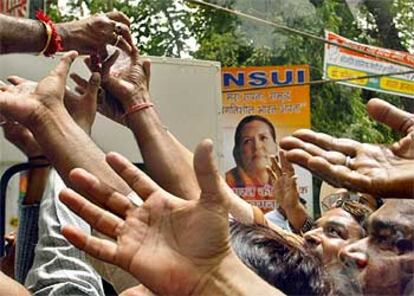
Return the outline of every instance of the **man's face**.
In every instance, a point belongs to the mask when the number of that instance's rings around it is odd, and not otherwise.
[[[338,253],[341,248],[361,238],[363,232],[361,227],[349,213],[339,207],[325,212],[321,218],[316,221],[314,229],[309,231],[304,235],[306,248],[317,255],[322,261],[324,265],[332,264],[338,262]]]
[[[339,254],[343,267],[343,273],[353,280],[358,287],[364,294],[377,295],[412,295],[413,291],[408,289],[412,288],[414,277],[414,201],[402,200],[390,200],[382,207],[371,215],[368,226],[368,237],[360,240],[343,248]],[[410,287],[406,284],[411,283]]]
[[[277,154],[277,145],[273,139],[269,128],[267,124],[261,121],[255,121],[250,122],[243,127],[241,134],[241,158],[243,167],[247,172],[256,173],[266,170],[266,166],[270,165],[270,155],[274,155]]]

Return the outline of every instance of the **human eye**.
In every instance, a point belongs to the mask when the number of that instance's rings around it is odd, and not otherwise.
[[[331,225],[329,225],[325,227],[325,231],[328,236],[333,238],[337,238],[346,239],[344,232],[339,228]]]
[[[413,249],[414,245],[412,240],[403,238],[405,239],[399,239],[395,242],[395,246],[399,253],[402,254],[409,252],[411,252]]]
[[[261,135],[260,138],[261,141],[266,141],[270,138],[266,135]]]
[[[252,141],[252,139],[250,138],[244,138],[243,141],[243,145],[247,145],[251,143]]]

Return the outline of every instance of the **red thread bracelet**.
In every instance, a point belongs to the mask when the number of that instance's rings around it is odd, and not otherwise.
[[[36,18],[40,21],[45,24],[46,27],[50,27],[52,31],[51,33],[51,37],[50,41],[48,45],[45,49],[43,53],[46,56],[50,56],[56,53],[56,52],[63,51],[62,41],[61,37],[57,31],[56,27],[50,17],[41,10],[36,11]]]
[[[144,102],[146,103],[138,103],[131,106],[128,109],[122,116],[122,120],[123,119],[130,114],[147,108],[155,106],[153,105],[155,104],[148,102]]]

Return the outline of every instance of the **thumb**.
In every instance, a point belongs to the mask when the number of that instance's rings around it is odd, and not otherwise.
[[[213,153],[213,142],[209,139],[204,139],[197,147],[194,156],[194,168],[197,179],[202,192],[201,195],[200,200],[206,199],[205,201],[209,202],[214,202],[218,203],[223,204],[225,200],[225,190],[221,190],[223,185],[215,160]]]
[[[66,78],[70,69],[71,65],[78,55],[79,54],[75,51],[70,51],[66,53],[65,53],[61,59],[59,63],[51,73],[52,75],[56,75],[60,77],[66,81]]]
[[[379,122],[387,125],[391,128],[406,134],[414,130],[414,118],[413,114],[411,114],[398,108],[383,100],[374,98],[367,103],[367,110],[370,117]]]

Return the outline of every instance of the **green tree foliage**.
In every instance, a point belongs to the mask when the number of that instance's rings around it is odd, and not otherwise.
[[[92,13],[105,12],[114,8],[124,12],[132,21],[132,31],[141,52],[149,55],[179,57],[188,54],[198,59],[217,60],[224,66],[249,66],[295,64],[310,64],[311,80],[320,80],[323,76],[323,61],[324,43],[281,31],[265,25],[253,23],[232,15],[187,3],[183,0],[69,0],[70,13],[62,15],[57,8],[57,0],[50,0],[48,4],[49,12],[56,21],[69,20]],[[401,50],[413,48],[414,7],[411,0],[363,0],[356,17],[351,12],[345,0],[209,0],[209,2],[232,8],[297,29],[309,32],[315,35],[324,36],[324,31],[329,30],[346,37],[363,43]],[[365,142],[385,143],[395,141],[396,135],[389,128],[371,121],[366,114],[365,105],[370,97],[381,97],[401,107],[410,107],[414,110],[414,101],[330,83],[311,86],[311,120],[313,129],[339,137],[348,137]],[[314,189],[317,194],[320,182],[314,179]],[[198,46],[195,50],[190,48],[188,39]],[[319,209],[315,207],[316,214]]]
[[[310,64],[312,81],[323,78],[323,43],[296,35],[289,34],[261,24],[256,24],[225,13],[187,3],[183,0],[165,0],[161,1],[143,0],[68,0],[70,11],[64,16],[57,10],[57,0],[48,1],[49,11],[56,20],[67,20],[86,15],[106,11],[115,8],[127,14],[132,19],[132,31],[143,54],[178,57],[188,54],[199,59],[218,60],[225,66],[302,64]],[[358,20],[354,18],[344,0],[297,0],[293,1],[275,0],[256,1],[252,0],[209,0],[219,5],[237,9],[279,23],[320,36],[324,36],[324,30],[330,30],[348,38],[369,44],[386,46],[384,34],[392,34],[376,23],[380,17],[394,20],[396,26],[401,33],[393,44],[409,47],[413,39],[413,7],[408,0],[365,0],[359,11]],[[395,136],[390,130],[369,120],[365,111],[365,103],[372,95],[385,98],[400,106],[407,106],[406,101],[398,97],[370,92],[335,84],[319,84],[311,87],[311,99],[312,127],[316,130],[339,136],[349,137],[362,141],[386,143],[393,141]],[[379,12],[385,4],[393,8],[387,14]],[[190,51],[188,40],[198,45],[196,50]]]

